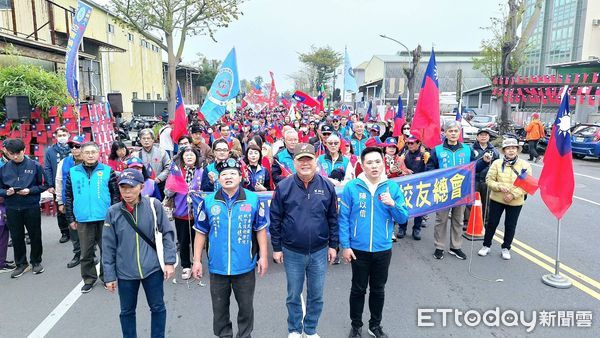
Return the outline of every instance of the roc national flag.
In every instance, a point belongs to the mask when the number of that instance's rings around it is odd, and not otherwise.
[[[571,117],[569,109],[569,97],[566,85],[561,103],[552,130],[544,158],[544,164],[538,183],[542,199],[548,208],[557,219],[561,219],[572,203],[574,191],[574,173],[572,161],[571,136],[570,130],[571,126]]]
[[[205,101],[200,110],[205,117],[210,126],[217,122],[225,112],[228,101],[235,98],[240,91],[235,48],[232,48],[231,50],[220,67],[208,93]]]
[[[355,78],[347,49],[345,50],[344,71],[344,90],[347,92],[357,92],[358,90],[357,84]]]
[[[420,139],[427,148],[432,148],[441,143],[440,113],[439,106],[439,89],[437,67],[434,50],[432,49],[430,58],[422,83],[413,120],[411,126],[411,134]]]
[[[187,133],[187,120],[184,103],[180,87],[178,82],[177,89],[177,99],[175,111],[175,115],[173,124],[173,128],[171,132],[171,137],[174,142],[178,142],[179,138]]]
[[[402,128],[405,122],[405,119],[403,109],[403,104],[401,99],[401,95],[398,98],[398,103],[397,112],[394,118],[394,125],[393,134],[391,134],[395,137],[402,135]]]

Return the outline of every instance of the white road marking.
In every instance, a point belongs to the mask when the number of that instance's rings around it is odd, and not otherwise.
[[[45,337],[48,333],[65,314],[75,303],[82,295],[81,289],[84,284],[83,280],[75,286],[71,291],[52,311],[26,338],[32,338]],[[97,274],[99,275],[100,263],[96,265]]]
[[[600,203],[589,200],[581,197],[575,196],[573,196],[573,198],[581,200],[595,205],[600,206]]]
[[[79,298],[82,294],[81,289],[84,284],[83,279],[53,310],[28,336],[28,338],[32,338],[45,337],[48,333],[64,315]]]

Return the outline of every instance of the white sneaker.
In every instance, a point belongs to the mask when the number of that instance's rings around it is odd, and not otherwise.
[[[320,338],[320,336],[316,333],[311,335],[305,334],[305,336],[307,338]]]
[[[191,275],[191,269],[189,268],[184,268],[182,271],[181,279],[186,280],[190,279]]]
[[[301,334],[297,332],[291,332],[288,334],[288,338],[301,338],[303,337],[302,334]]]
[[[511,258],[511,256],[509,250],[505,248],[503,248],[501,252],[501,255],[504,260],[510,260]]]
[[[478,255],[484,257],[482,256],[487,256],[487,255],[490,251],[490,247],[483,246],[478,252]]]

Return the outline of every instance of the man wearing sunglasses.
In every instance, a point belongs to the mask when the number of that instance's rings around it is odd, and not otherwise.
[[[64,182],[69,175],[69,172],[72,167],[81,163],[82,162],[81,149],[81,145],[84,141],[84,137],[80,135],[74,135],[68,143],[68,145],[72,153],[57,164],[57,172],[55,180],[56,201],[58,206],[58,212],[66,217],[66,212],[64,204],[65,200],[65,186]],[[78,266],[80,263],[80,258],[81,252],[79,238],[76,230],[69,227],[69,236],[73,246],[73,251],[74,255],[71,261],[67,263],[67,268],[72,268]]]

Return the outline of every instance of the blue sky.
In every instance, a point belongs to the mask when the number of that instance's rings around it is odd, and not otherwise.
[[[489,26],[489,17],[498,16],[498,0],[302,0],[298,1],[284,0],[250,0],[242,4],[243,16],[227,28],[216,31],[217,44],[205,36],[192,37],[187,40],[184,56],[184,63],[189,63],[195,59],[197,53],[201,53],[212,59],[224,59],[231,47],[236,46],[240,79],[252,79],[259,75],[266,79],[270,70],[274,72],[278,90],[292,89],[292,81],[285,76],[299,70],[302,66],[298,60],[298,52],[309,52],[311,45],[322,46],[328,45],[341,52],[347,46],[353,66],[368,60],[375,54],[393,54],[403,48],[394,42],[380,38],[378,34],[384,34],[399,40],[412,49],[419,43],[427,50],[434,46],[436,50],[478,50],[481,41],[489,33],[479,28]],[[107,3],[111,0],[95,0],[100,3]]]

